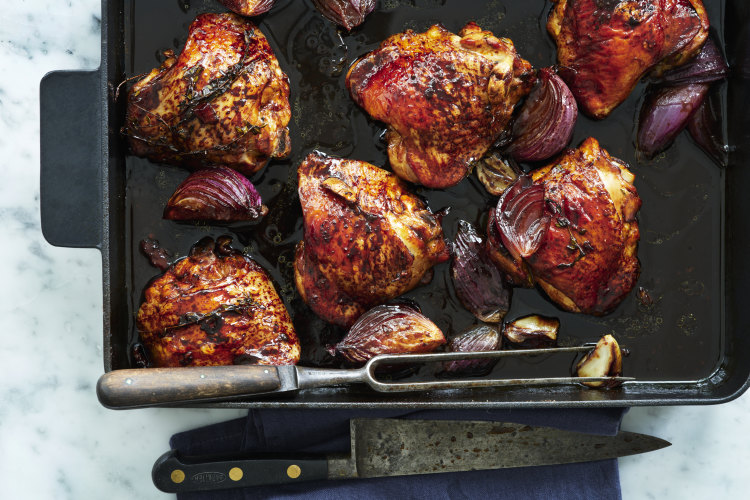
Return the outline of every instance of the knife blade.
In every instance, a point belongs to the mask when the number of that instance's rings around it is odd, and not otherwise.
[[[173,450],[162,455],[155,463],[152,472],[153,483],[162,491],[172,493],[290,483],[328,479],[348,479],[453,472],[573,463],[608,459],[657,450],[671,445],[667,441],[651,436],[623,431],[615,436],[602,436],[539,426],[483,421],[370,419],[351,419],[350,424],[351,454],[322,456],[268,454],[238,458],[220,458],[182,457]]]
[[[149,406],[222,401],[329,386],[358,383],[367,385],[378,392],[396,392],[527,385],[546,385],[579,384],[583,382],[622,382],[635,380],[628,377],[567,377],[512,379],[504,378],[479,378],[414,382],[385,382],[378,379],[377,370],[384,365],[430,363],[475,359],[497,359],[507,357],[589,352],[592,345],[574,347],[476,352],[448,352],[424,354],[383,354],[373,357],[362,368],[346,369],[314,368],[290,365],[282,366],[248,365],[126,369],[112,371],[101,376],[97,384],[97,396],[105,407],[119,409]]]

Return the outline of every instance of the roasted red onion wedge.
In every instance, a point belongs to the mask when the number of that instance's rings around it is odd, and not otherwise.
[[[726,77],[729,73],[729,68],[719,48],[710,36],[704,44],[700,52],[692,59],[685,64],[664,73],[658,81],[661,83],[671,85],[678,85],[704,83],[708,83],[720,80]]]
[[[451,275],[455,291],[457,296],[466,309],[481,321],[488,323],[497,323],[501,321],[510,308],[512,289],[505,279],[503,273],[490,258],[484,246],[483,241],[471,223],[461,220],[453,247],[453,259],[451,265]]]
[[[504,245],[514,258],[527,258],[535,253],[541,244],[550,222],[549,214],[545,211],[544,186],[540,184],[533,184],[530,176],[523,175],[503,193],[498,202],[496,214],[496,225]]]
[[[276,0],[219,0],[226,8],[238,14],[249,17],[260,15],[266,12],[272,8]]]
[[[578,113],[577,105],[573,95],[563,80],[550,68],[542,68],[538,73],[538,83],[526,100],[512,127],[512,141],[506,150],[517,161],[540,161],[550,158],[564,149],[571,140]]]
[[[168,202],[163,215],[164,219],[177,220],[232,221],[252,221],[260,218],[267,213],[267,209],[261,202],[260,196],[251,182],[234,170],[224,167],[216,167],[198,171],[190,175],[176,190]]]
[[[313,0],[313,3],[316,7],[326,18],[350,31],[355,27],[363,23],[366,16],[375,8],[376,0]]]
[[[691,116],[688,121],[687,128],[692,138],[719,166],[726,167],[729,162],[729,151],[722,116],[722,108],[720,94],[713,88],[700,106]]]
[[[488,193],[495,196],[500,196],[522,173],[522,171],[515,161],[506,159],[501,156],[499,152],[493,152],[477,162],[476,167],[477,177],[484,186]]]
[[[452,339],[449,343],[448,348],[448,352],[480,352],[497,350],[499,348],[501,336],[495,327],[487,325],[482,325],[473,328]],[[484,359],[477,359],[475,360],[463,360],[444,362],[443,369],[445,373],[451,375],[473,375],[478,376],[487,374],[493,367],[498,360]]]
[[[404,304],[379,305],[365,313],[353,324],[348,333],[335,347],[335,351],[348,361],[357,365],[364,364],[371,358],[379,354],[414,353],[432,352],[441,345],[445,344],[446,340],[441,330],[430,320],[415,308]]]
[[[639,152],[650,158],[669,146],[675,138],[685,127],[690,117],[702,103],[707,93],[709,85],[700,83],[680,86],[667,86],[653,90],[649,93],[641,110],[638,124],[637,145]]]
[[[528,288],[534,287],[534,281],[530,274],[526,263],[519,257],[512,256],[502,243],[502,239],[497,228],[496,209],[492,208],[488,212],[487,231],[487,237],[485,247],[490,258],[505,274],[506,280],[513,286]]]
[[[555,318],[551,318],[538,315],[529,315],[517,319],[505,325],[503,335],[508,342],[515,347],[528,348],[544,348],[556,345],[560,321]]]
[[[592,351],[587,354],[576,366],[576,375],[579,377],[616,377],[622,375],[622,353],[616,339],[611,335],[605,335],[598,342]],[[583,384],[592,387],[604,387],[611,388],[620,384],[617,382],[605,382],[586,382]]]

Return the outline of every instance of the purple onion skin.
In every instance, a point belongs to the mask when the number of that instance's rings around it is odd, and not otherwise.
[[[493,351],[498,349],[500,344],[501,338],[497,329],[488,325],[481,325],[466,332],[454,338],[449,342],[448,349],[449,352],[480,352]],[[498,360],[486,359],[477,359],[473,360],[461,360],[446,362],[443,365],[444,374],[452,375],[468,375],[479,376],[484,375],[491,371]]]
[[[496,323],[501,322],[510,307],[512,289],[504,277],[503,273],[490,258],[487,252],[483,241],[471,223],[461,220],[459,224],[459,229],[453,247],[453,259],[451,265],[451,275],[455,291],[457,296],[465,308],[481,321],[488,323]]]
[[[430,320],[415,308],[405,304],[398,303],[378,306],[366,312],[354,323],[345,337],[335,347],[335,351],[352,364],[361,365],[365,363],[371,358],[379,354],[414,353],[422,353],[431,352],[447,342],[441,330]]]
[[[226,8],[238,14],[249,17],[263,14],[272,8],[276,0],[219,0]]]
[[[719,48],[710,36],[704,44],[701,50],[693,59],[678,67],[665,72],[657,82],[667,85],[679,85],[705,83],[709,83],[723,79],[729,74],[729,68]]]
[[[687,128],[694,141],[721,167],[726,167],[729,162],[727,141],[724,132],[720,94],[715,91],[711,91],[698,109],[691,116],[688,121]]]
[[[574,97],[564,81],[550,68],[542,68],[539,72],[539,83],[529,95],[512,127],[512,141],[506,150],[516,161],[534,162],[550,158],[564,149],[571,140],[578,114],[578,108]]]
[[[514,258],[527,258],[535,253],[541,245],[550,223],[550,218],[545,209],[544,194],[544,186],[533,184],[530,176],[523,175],[503,193],[498,202],[496,213],[496,226],[504,246]]]
[[[350,31],[355,27],[363,23],[367,15],[373,11],[377,0],[313,0],[313,4],[326,18]]]
[[[667,148],[681,131],[685,128],[691,115],[697,110],[704,100],[710,84],[687,84],[689,85],[663,87],[649,93],[641,110],[638,124],[637,141],[637,147],[639,152],[650,158]]]
[[[502,242],[502,238],[497,227],[496,209],[492,208],[489,210],[486,231],[487,235],[485,248],[491,259],[505,274],[506,280],[513,286],[528,288],[534,288],[534,282],[524,262],[518,258],[513,257]]]
[[[198,171],[192,174],[180,184],[168,202],[163,215],[164,219],[183,221],[194,220],[227,222],[236,221],[255,221],[267,213],[267,208],[263,205],[259,194],[251,182],[234,170],[224,167],[215,167]]]

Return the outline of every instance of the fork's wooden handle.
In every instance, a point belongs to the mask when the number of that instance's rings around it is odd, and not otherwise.
[[[173,404],[232,398],[240,396],[272,392],[282,387],[277,368],[273,366],[255,365],[236,366],[187,367],[181,368],[151,368],[115,370],[101,376],[97,384],[97,393],[99,400],[104,407],[121,409],[168,404]]]

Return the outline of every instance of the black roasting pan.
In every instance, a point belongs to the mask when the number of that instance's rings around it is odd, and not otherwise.
[[[133,322],[145,284],[157,274],[137,248],[140,240],[153,235],[178,258],[203,236],[233,235],[234,244],[269,270],[302,338],[304,366],[336,366],[323,347],[337,341],[344,333],[317,320],[295,294],[289,264],[295,244],[301,237],[300,209],[296,196],[296,165],[313,149],[387,166],[380,123],[372,121],[350,101],[342,82],[349,63],[391,34],[410,28],[421,31],[438,22],[455,32],[469,20],[513,40],[521,55],[538,68],[554,63],[555,49],[544,28],[550,1],[382,0],[364,25],[347,35],[317,14],[309,0],[279,0],[271,13],[256,19],[292,82],[292,155],[284,161],[275,161],[253,178],[271,212],[256,228],[180,224],[160,219],[164,203],[188,171],[129,156],[121,130],[124,114],[124,98],[116,99],[117,85],[158,65],[163,49],[181,49],[190,23],[198,13],[225,10],[216,1],[161,1],[106,0],[102,1],[102,48],[100,69],[87,72],[58,71],[46,75],[41,84],[41,193],[42,227],[46,239],[56,246],[100,248],[103,260],[104,370],[134,368],[138,337]],[[613,313],[603,318],[563,313],[536,290],[516,290],[508,320],[531,312],[560,317],[562,345],[576,345],[612,332],[631,354],[624,361],[624,374],[637,379],[613,390],[592,390],[577,386],[505,388],[381,394],[362,387],[335,387],[214,405],[228,407],[409,407],[418,408],[598,406],[706,404],[728,402],[747,389],[750,373],[750,245],[747,216],[750,211],[750,119],[750,4],[741,0],[705,1],[714,31],[732,67],[731,77],[716,89],[723,103],[731,152],[729,167],[719,168],[683,133],[668,151],[652,162],[638,162],[634,152],[633,125],[645,89],[642,83],[611,116],[600,122],[579,118],[572,144],[594,135],[609,152],[631,164],[643,205],[640,215],[642,273],[638,283],[652,299],[647,305],[634,290]],[[480,224],[492,201],[473,175],[446,191],[418,190],[433,210],[452,207],[443,224],[447,237],[453,239],[459,218]],[[472,318],[456,303],[445,263],[437,267],[431,284],[408,293],[450,337],[472,325]],[[564,356],[542,356],[497,364],[493,377],[567,376],[573,360]]]

